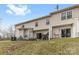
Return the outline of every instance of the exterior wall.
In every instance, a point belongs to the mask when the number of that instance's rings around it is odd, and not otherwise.
[[[77,21],[74,21],[73,28],[72,27],[73,32],[72,37],[79,37],[79,18],[75,18],[73,19]]]
[[[36,38],[36,33],[39,32],[46,32],[44,31],[39,31],[37,30],[48,29],[49,25],[46,25],[46,20],[50,20],[48,16],[47,18],[39,20],[38,20],[28,23],[20,25],[16,27],[16,36],[19,37],[21,33],[23,35],[21,31],[20,33],[18,29],[22,27],[22,25],[24,25],[24,28],[33,28],[33,30],[37,32],[34,32],[34,34],[31,32],[30,33],[31,37],[35,36],[33,37]],[[35,23],[38,22],[38,27],[35,27]],[[28,33],[27,31],[26,33]]]
[[[33,30],[37,32],[34,32],[34,38],[35,36],[36,38],[36,33],[41,32],[42,32],[42,33],[46,31],[37,31],[38,30],[45,29],[49,29],[49,38],[52,38],[52,35],[54,38],[54,34],[53,33],[61,34],[60,31],[61,28],[66,28],[70,27],[72,30],[71,37],[78,37],[79,36],[78,32],[79,34],[79,19],[75,19],[79,17],[79,8],[74,8],[76,9],[68,10],[68,11],[72,11],[72,19],[62,20],[61,19],[61,13],[63,13],[63,12],[51,15],[52,16],[48,17],[38,20],[35,20],[35,21],[24,24],[20,25],[16,26],[16,36],[18,36],[23,33],[18,31],[20,30],[17,30],[23,26],[21,25],[24,25],[26,29],[27,28],[33,28]],[[50,24],[48,25],[46,25],[46,20],[47,18],[50,22]],[[38,27],[35,27],[35,22],[38,22]],[[71,26],[65,26],[63,25],[68,25],[69,24],[73,24],[72,28]],[[60,26],[62,27],[52,28],[53,27],[57,27],[55,26]],[[33,35],[32,31],[30,35]],[[67,12],[67,11],[63,11],[66,12]],[[59,37],[60,37],[60,36],[59,35]]]
[[[79,8],[76,8],[72,10],[73,18],[78,17],[79,17]]]
[[[16,33],[16,37],[19,38],[20,36],[24,38],[25,39],[29,39],[34,38],[33,33],[33,31],[31,30],[19,30],[21,31],[17,30]]]
[[[75,8],[76,9],[68,10],[68,11],[64,11],[64,12],[72,11],[72,19],[67,19],[67,20],[61,20],[61,13],[57,13],[57,14],[51,15],[51,17],[50,17],[50,21],[51,22],[50,25],[52,25],[52,27],[55,27],[55,26],[63,26],[63,25],[67,25],[67,24],[73,24],[73,26],[71,28],[72,29],[71,37],[79,37],[77,36],[78,34],[77,34],[79,32],[79,28],[78,27],[79,27],[78,25],[79,25],[79,21],[77,21],[77,19],[74,19],[79,17],[79,8]],[[54,31],[58,33],[60,33],[60,28],[55,28],[55,29],[53,28],[53,31],[52,32]],[[78,31],[78,32],[75,31]],[[62,13],[64,13],[62,12]],[[77,28],[78,28],[78,29]],[[53,34],[53,33],[52,34]],[[53,36],[53,35],[52,36]]]
[[[75,8],[77,9],[67,10],[69,11],[63,11],[65,12],[72,11],[72,19],[62,20],[61,19],[61,13],[63,13],[63,12],[52,15],[51,16],[50,20],[51,19],[50,21],[52,23],[50,25],[54,26],[61,25],[70,24],[74,23],[75,20],[74,19],[75,17],[79,17],[79,8]]]
[[[21,37],[19,36],[23,34],[21,33],[24,31],[19,31],[19,27],[20,28],[23,26],[21,25],[17,26],[15,28],[16,31],[15,32],[17,38]]]
[[[50,31],[46,30],[42,30],[38,31],[34,31],[34,38],[37,38],[37,35],[35,34],[39,33],[46,34]]]
[[[53,28],[52,29],[53,38],[61,38],[61,29],[65,29],[70,28],[71,30],[71,38],[72,36],[72,27],[74,26],[70,25],[64,25],[66,26],[62,26]]]
[[[34,28],[32,29],[37,30],[46,29],[50,26],[46,25],[46,19],[48,19],[50,21],[49,17],[47,17],[47,18],[34,21],[29,23],[24,24],[25,26],[25,28]],[[35,23],[38,22],[38,27],[35,27]]]
[[[34,30],[28,30],[28,37],[29,39],[33,39],[34,37],[34,35],[32,34],[34,34],[33,31]]]

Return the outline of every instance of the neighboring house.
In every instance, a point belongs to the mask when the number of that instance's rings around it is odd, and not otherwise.
[[[75,37],[79,37],[79,5],[75,5],[75,6],[70,7],[60,10],[53,12],[46,16],[31,20],[21,23],[15,25],[16,31],[16,36],[19,37],[21,36],[27,39],[32,38],[36,38],[40,39],[41,38],[43,34],[48,34],[48,37],[51,38],[57,38],[66,37],[70,37],[74,38]]]

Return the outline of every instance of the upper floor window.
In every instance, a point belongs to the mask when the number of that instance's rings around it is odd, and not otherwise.
[[[67,11],[69,12],[62,13],[61,16],[61,20],[64,20],[72,18],[72,11]]]
[[[38,22],[36,22],[35,25],[35,27],[38,27]]]
[[[68,11],[70,12],[67,12],[67,19],[73,18],[72,17],[72,11]]]
[[[49,25],[50,24],[49,19],[46,19],[46,25]]]
[[[24,28],[24,25],[22,25],[22,28]]]
[[[61,20],[65,20],[66,18],[66,13],[62,13],[61,16]]]

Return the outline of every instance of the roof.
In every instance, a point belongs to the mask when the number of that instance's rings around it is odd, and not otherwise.
[[[19,23],[14,26],[16,26],[27,23],[35,21],[40,20],[44,18],[50,17],[52,14],[56,14],[62,12],[76,8],[79,8],[79,4],[77,5],[76,5],[66,8],[53,12],[52,11],[49,15],[41,17],[34,19],[27,21],[20,23]]]
[[[76,5],[69,7],[62,9],[51,13],[49,14],[54,14],[62,12],[76,8],[79,8],[79,4],[77,5]]]

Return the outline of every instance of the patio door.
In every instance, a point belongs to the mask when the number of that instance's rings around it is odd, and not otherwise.
[[[42,33],[37,33],[37,39],[41,39],[42,37]]]
[[[69,28],[67,29],[61,29],[61,37],[71,37],[71,29]]]

